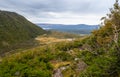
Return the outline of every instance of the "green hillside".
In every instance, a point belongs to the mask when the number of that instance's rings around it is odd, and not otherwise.
[[[45,31],[39,27],[29,21],[22,16],[16,13],[12,12],[4,11],[0,11],[0,52],[6,49],[6,50],[11,46],[19,43],[24,42],[33,38],[37,36],[37,35],[41,35],[41,34],[45,33]]]

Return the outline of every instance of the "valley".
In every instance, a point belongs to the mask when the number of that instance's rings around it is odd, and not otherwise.
[[[18,14],[14,12],[4,11],[0,11],[0,77],[120,77],[120,7],[118,1],[119,0],[116,0],[109,14],[102,18],[102,23],[98,29],[98,25],[91,26],[82,24],[78,25],[71,25],[70,24],[68,28],[68,25],[54,24],[40,24],[41,26],[37,26],[31,22],[21,15]],[[54,29],[46,30],[42,29],[41,27],[42,26],[45,28],[45,25],[50,26],[46,28],[52,28]],[[50,12],[49,14],[51,15],[55,14]]]

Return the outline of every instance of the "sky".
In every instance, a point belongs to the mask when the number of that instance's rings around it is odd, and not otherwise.
[[[115,1],[116,0],[0,0],[0,10],[3,10],[10,11],[18,13],[22,15],[32,22],[35,23],[43,23],[60,24],[88,24],[93,25],[100,24],[100,18],[104,16],[106,16],[107,13],[109,13],[109,8],[111,8]]]

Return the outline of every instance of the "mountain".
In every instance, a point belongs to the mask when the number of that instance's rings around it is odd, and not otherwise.
[[[9,48],[9,46],[23,42],[24,42],[33,38],[37,36],[38,35],[40,35],[46,32],[46,31],[32,23],[22,16],[16,13],[12,12],[4,11],[0,11],[0,52],[4,49],[6,49],[6,47]]]
[[[89,34],[94,30],[98,29],[100,27],[97,25],[90,25],[82,24],[74,25],[70,25],[56,24],[36,24],[46,30],[54,30],[58,31],[71,33],[78,34]]]

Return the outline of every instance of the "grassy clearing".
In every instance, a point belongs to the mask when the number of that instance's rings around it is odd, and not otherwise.
[[[59,42],[66,41],[72,41],[73,39],[72,38],[66,39],[61,39],[53,37],[42,37],[40,36],[34,39],[38,41],[42,44],[46,44]]]

